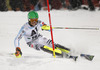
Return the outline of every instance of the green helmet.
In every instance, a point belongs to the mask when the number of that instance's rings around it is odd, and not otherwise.
[[[30,11],[28,14],[28,19],[38,19],[38,13],[34,11]]]

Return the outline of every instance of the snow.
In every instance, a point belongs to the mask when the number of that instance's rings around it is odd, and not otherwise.
[[[3,70],[100,70],[100,34],[100,30],[94,30],[70,29],[54,29],[53,32],[54,40],[55,42],[65,46],[72,49],[73,55],[78,55],[81,53],[83,53],[95,55],[93,61],[89,61],[79,56],[79,58],[76,62],[71,59],[61,58],[53,58],[53,56],[52,55],[42,51],[37,51],[32,48],[29,48],[26,44],[23,37],[21,41],[20,40],[20,45],[23,53],[23,57],[21,58],[17,58],[13,56],[8,55],[8,53],[14,53],[15,51],[14,43],[14,39],[22,25],[28,21],[27,16],[28,12],[19,12],[21,11],[16,12],[12,11],[7,11],[9,12],[0,12],[0,69]],[[71,27],[77,27],[96,28],[100,28],[100,11],[91,12],[86,10],[71,11],[65,10],[52,10],[51,13],[52,26]],[[46,11],[38,11],[39,15],[39,19],[43,21],[49,25],[48,12]],[[51,39],[50,32],[40,30],[40,33],[49,39],[50,37]]]

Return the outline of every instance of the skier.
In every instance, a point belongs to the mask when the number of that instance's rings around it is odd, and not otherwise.
[[[19,56],[20,55],[21,57],[22,54],[21,49],[19,43],[20,39],[24,36],[25,40],[27,44],[27,46],[28,44],[30,48],[31,47],[37,50],[41,50],[42,49],[44,51],[52,53],[52,50],[50,50],[52,47],[52,40],[48,39],[44,37],[38,32],[40,27],[41,27],[43,31],[45,29],[46,30],[50,30],[50,27],[48,26],[43,22],[39,20],[38,19],[38,13],[34,11],[30,11],[28,14],[28,22],[22,26],[17,36],[14,41],[14,44],[16,48],[15,56]],[[55,49],[59,49],[65,51],[67,53],[71,52],[70,51],[70,49],[69,48],[65,48],[65,47],[58,44],[54,43],[55,47]],[[55,50],[56,55],[62,55],[62,52],[58,50]]]
[[[38,13],[34,11],[30,11],[28,14],[28,22],[23,25],[20,30],[17,36],[14,41],[14,44],[16,48],[16,51],[14,55],[17,57],[21,57],[22,56],[22,52],[20,46],[20,42],[19,44],[20,39],[24,36],[26,42],[28,46],[33,48],[37,50],[42,50],[46,52],[48,52],[52,54],[53,53],[52,44],[52,40],[48,39],[44,37],[38,32],[40,27],[43,29],[41,30],[50,30],[50,27],[48,26],[43,22],[37,19],[40,17],[38,17]],[[76,62],[77,56],[71,56],[70,53],[70,49],[63,46],[59,44],[54,43],[55,49],[55,54],[62,57],[66,57],[74,59]]]

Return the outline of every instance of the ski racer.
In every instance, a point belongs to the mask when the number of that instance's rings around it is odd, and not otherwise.
[[[44,51],[52,53],[53,52],[52,47],[52,40],[48,39],[44,37],[38,32],[40,27],[43,29],[41,30],[50,30],[50,27],[45,24],[45,23],[40,20],[38,20],[39,17],[37,12],[33,11],[30,11],[28,14],[28,22],[23,25],[20,30],[17,36],[14,41],[14,44],[16,48],[15,56],[21,56],[22,54],[22,52],[20,46],[20,42],[19,42],[22,37],[24,36],[25,40],[27,44],[27,46],[28,44],[30,48],[31,47],[37,50],[41,50],[42,49]],[[69,53],[70,51],[70,49],[69,48],[65,48],[65,47],[55,43],[54,42],[55,50],[56,55],[62,55],[62,52],[59,50],[65,51],[63,52]]]

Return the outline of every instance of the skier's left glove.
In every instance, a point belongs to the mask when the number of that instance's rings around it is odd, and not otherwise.
[[[16,56],[18,58],[19,58],[23,55],[22,54],[20,47],[16,47],[15,57]]]
[[[50,26],[44,25],[40,28],[43,30],[50,31]],[[53,29],[53,28],[52,27],[52,29]]]

